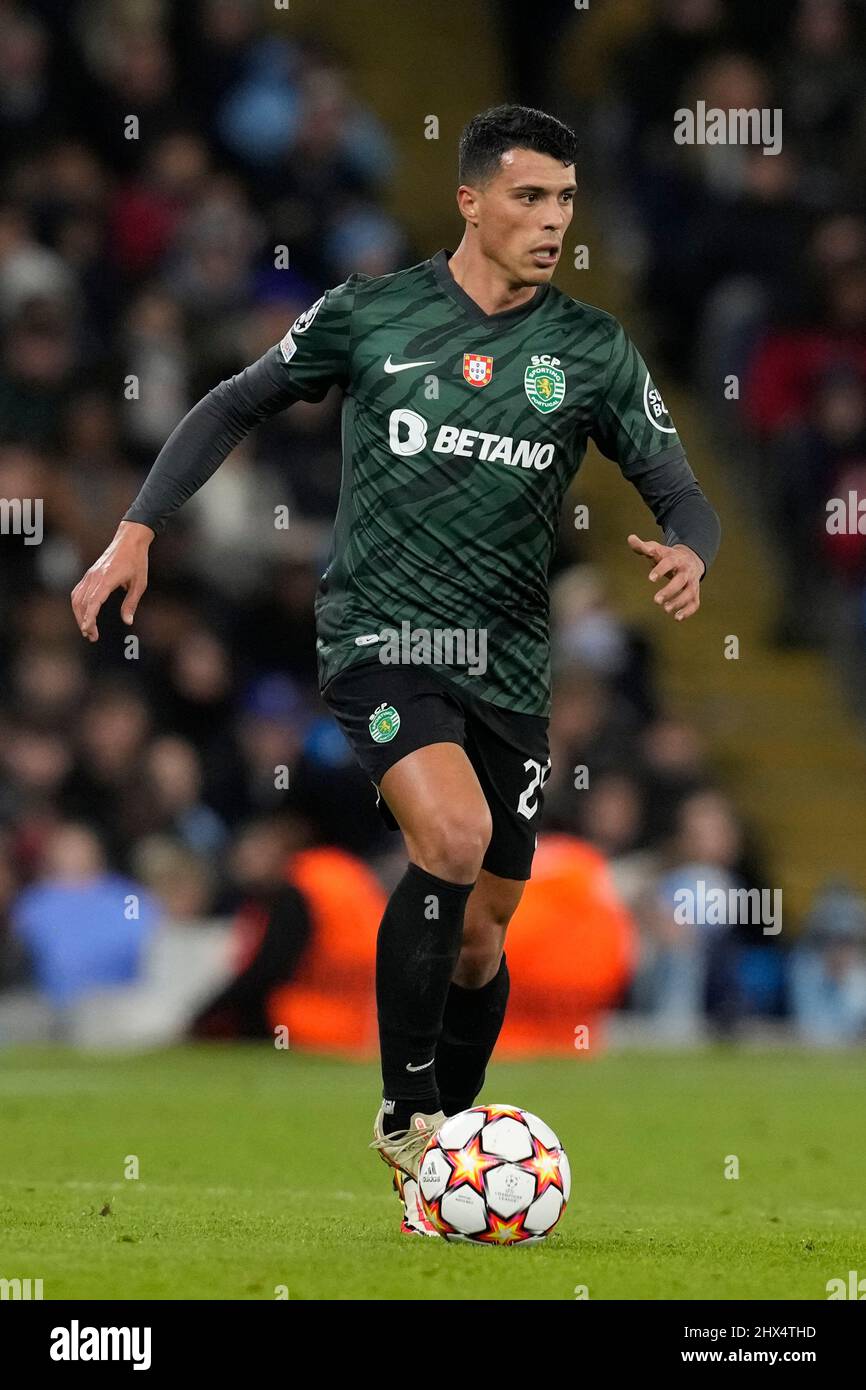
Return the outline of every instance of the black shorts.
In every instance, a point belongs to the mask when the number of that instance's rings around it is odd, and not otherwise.
[[[491,813],[493,833],[482,865],[486,870],[507,879],[529,879],[543,803],[543,787],[550,770],[546,717],[511,712],[480,700],[431,671],[430,667],[387,666],[377,661],[351,667],[332,678],[321,695],[349,741],[360,764],[377,789],[387,770],[414,750],[439,742],[453,742],[463,747],[477,775]],[[388,825],[395,830],[398,826],[380,794],[377,803]]]

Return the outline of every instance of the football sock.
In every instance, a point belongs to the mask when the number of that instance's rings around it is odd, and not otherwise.
[[[436,1113],[440,1108],[435,1067],[435,1052],[450,984],[462,942],[464,911],[474,885],[450,883],[411,863],[388,902],[377,937],[376,988],[385,1111],[384,1128],[386,1134],[406,1128],[413,1112]]]
[[[393,1106],[393,1113],[383,1115],[382,1126],[383,1132],[386,1136],[408,1130],[412,1116],[415,1113],[434,1114],[441,1108],[437,1093],[433,1091],[428,1097],[410,1101],[396,1100],[390,1102]]]
[[[503,1023],[511,984],[504,952],[497,974],[481,989],[469,989],[452,982],[446,1000],[442,1029],[437,1046],[435,1068],[441,1099],[441,1107],[447,1115],[453,1115],[473,1105],[484,1083],[487,1064],[492,1054]]]

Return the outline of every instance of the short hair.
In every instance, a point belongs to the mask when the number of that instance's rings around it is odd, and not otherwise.
[[[459,144],[458,179],[461,184],[482,186],[499,172],[502,155],[512,148],[529,149],[561,161],[566,167],[577,162],[577,137],[572,129],[556,118],[538,109],[516,104],[504,104],[489,109],[474,116],[463,129]]]

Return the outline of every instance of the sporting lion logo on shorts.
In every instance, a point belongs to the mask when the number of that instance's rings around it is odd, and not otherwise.
[[[391,741],[396,735],[400,727],[400,715],[393,706],[383,703],[374,710],[369,721],[369,732],[375,743],[385,743]]]

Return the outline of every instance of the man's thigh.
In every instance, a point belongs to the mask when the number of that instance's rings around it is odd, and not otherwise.
[[[464,712],[458,700],[422,667],[391,666],[374,662],[352,667],[337,675],[322,692],[322,697],[348,740],[359,763],[377,790],[379,809],[390,829],[398,828],[396,818],[380,791],[382,780],[393,767],[420,749],[443,743],[457,744],[462,750],[464,738]]]
[[[477,776],[492,817],[492,835],[483,863],[484,870],[500,879],[512,881],[529,879],[543,810],[544,786],[550,771],[547,720],[541,717],[515,714],[473,701],[467,708],[464,747]]]

